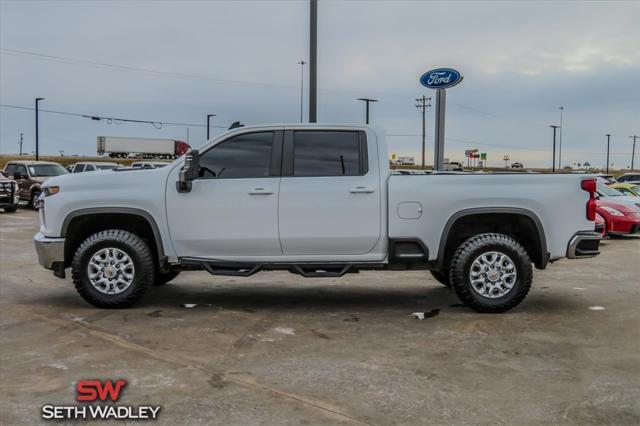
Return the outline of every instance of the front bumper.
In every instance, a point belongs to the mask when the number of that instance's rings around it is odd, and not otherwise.
[[[593,231],[582,231],[576,233],[569,242],[567,250],[567,258],[574,259],[593,257],[599,255],[599,244],[602,238],[600,233]]]
[[[9,193],[0,193],[0,208],[17,206],[19,202],[19,198],[17,194]]]
[[[37,233],[34,237],[34,243],[36,251],[38,255],[40,265],[47,269],[56,269],[61,266],[64,267],[64,252],[65,238],[56,238],[46,237],[41,233]]]

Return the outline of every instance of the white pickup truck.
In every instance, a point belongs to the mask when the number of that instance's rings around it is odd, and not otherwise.
[[[594,230],[595,204],[595,178],[572,174],[484,174],[444,173],[401,175],[390,172],[384,133],[366,126],[276,125],[238,128],[208,142],[164,168],[145,170],[126,169],[49,178],[41,196],[40,231],[34,238],[40,263],[62,279],[70,267],[75,288],[86,301],[100,308],[130,307],[149,287],[166,283],[183,270],[204,270],[216,275],[248,276],[260,271],[283,269],[304,277],[336,277],[365,270],[429,270],[438,281],[452,289],[463,303],[481,312],[503,312],[516,306],[526,297],[533,279],[532,265],[543,270],[549,262],[565,257],[576,258],[597,256],[600,236]]]

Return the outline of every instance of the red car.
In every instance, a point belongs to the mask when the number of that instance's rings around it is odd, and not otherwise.
[[[640,209],[635,208],[630,205],[619,203],[614,201],[610,201],[610,197],[605,199],[598,199],[596,204],[597,208],[597,213],[602,216],[605,221],[605,231],[607,235],[634,234],[640,233]]]

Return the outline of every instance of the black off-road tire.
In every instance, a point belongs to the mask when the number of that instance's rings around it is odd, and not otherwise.
[[[4,210],[7,213],[14,213],[16,212],[18,207],[17,206],[14,206],[10,207],[5,207]]]
[[[181,272],[181,271],[177,270],[179,271],[170,271],[166,273],[157,272],[155,280],[153,285],[156,286],[161,286],[166,284],[176,278]]]
[[[452,288],[463,303],[477,311],[487,313],[498,313],[505,312],[515,307],[523,301],[530,289],[533,278],[533,270],[530,258],[524,247],[510,237],[502,234],[492,233],[485,233],[470,238],[461,244],[452,258],[449,277]],[[474,260],[483,253],[496,251],[507,255],[514,263],[517,275],[511,290],[506,294],[497,298],[491,298],[481,295],[472,287],[469,275]]]
[[[446,287],[450,288],[451,286],[450,284],[448,270],[445,269],[445,271],[434,270],[430,270],[430,272],[434,279],[435,279],[440,283]]]
[[[129,307],[139,300],[147,289],[156,280],[156,268],[152,252],[147,244],[138,236],[127,231],[114,229],[102,231],[92,235],[80,244],[74,255],[72,263],[72,280],[77,291],[87,302],[97,307],[110,309],[125,308]],[[111,247],[116,248],[127,254],[132,260],[135,270],[133,281],[127,289],[118,294],[106,294],[99,291],[91,284],[87,270],[90,258],[99,250]]]

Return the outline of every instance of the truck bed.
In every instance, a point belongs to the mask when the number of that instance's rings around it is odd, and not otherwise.
[[[429,250],[429,259],[433,261],[437,257],[443,231],[451,220],[462,212],[518,212],[529,211],[536,217],[547,236],[546,243],[551,259],[565,256],[568,242],[576,230],[576,223],[580,224],[580,230],[593,231],[594,223],[586,219],[585,206],[590,194],[581,189],[581,181],[592,176],[581,175],[506,173],[472,174],[451,172],[451,173],[415,174],[409,175],[391,174],[388,180],[389,216],[389,237],[393,239],[414,238],[418,237]]]

